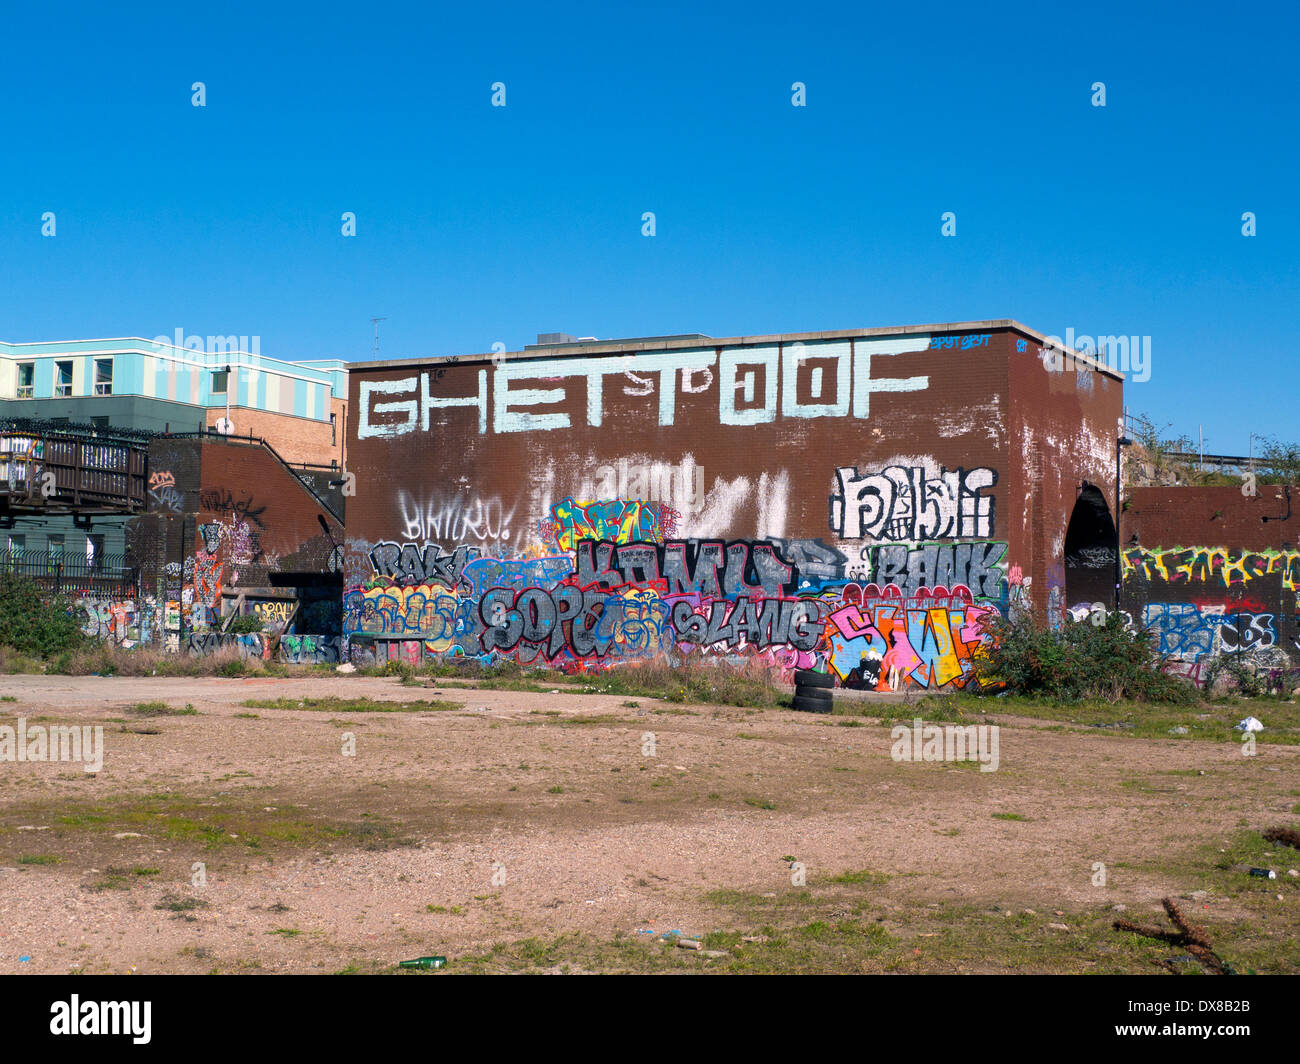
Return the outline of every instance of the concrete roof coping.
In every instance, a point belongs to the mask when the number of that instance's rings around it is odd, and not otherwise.
[[[587,355],[623,354],[642,351],[685,350],[720,347],[755,346],[826,340],[848,340],[979,331],[1017,331],[1044,346],[1058,346],[1063,354],[1090,368],[1119,380],[1125,379],[1122,373],[1089,356],[1049,342],[1045,335],[1013,319],[991,319],[987,320],[874,328],[834,330],[701,339],[692,337],[672,340],[649,338],[539,346],[530,345],[526,350],[500,353],[492,352],[459,355],[415,357],[402,359],[353,361],[345,364],[349,373],[368,370],[401,369],[417,365],[448,364],[497,360],[520,361]]]

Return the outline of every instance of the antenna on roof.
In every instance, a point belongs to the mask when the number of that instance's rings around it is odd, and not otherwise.
[[[377,361],[379,349],[379,332],[378,323],[388,318],[384,317],[372,317],[371,320],[374,330],[373,351],[373,356]]]

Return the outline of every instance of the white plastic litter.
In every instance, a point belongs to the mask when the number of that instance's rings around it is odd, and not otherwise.
[[[1248,716],[1236,725],[1233,729],[1245,732],[1259,732],[1265,729],[1262,722],[1252,716]]]

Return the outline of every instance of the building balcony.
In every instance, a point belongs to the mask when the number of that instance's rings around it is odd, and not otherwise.
[[[146,507],[147,443],[121,440],[84,433],[0,431],[0,513],[33,515],[46,514],[143,513]]]

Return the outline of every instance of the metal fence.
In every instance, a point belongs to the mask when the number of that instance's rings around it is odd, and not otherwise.
[[[144,509],[147,450],[141,443],[113,442],[54,435],[45,436],[19,433],[0,433],[0,494],[6,495],[11,505],[53,509],[59,507],[134,511]]]
[[[136,594],[141,581],[138,568],[127,564],[126,556],[118,554],[83,555],[12,549],[0,555],[0,576],[15,575],[30,578],[51,589],[66,594],[82,592],[111,592],[123,594]]]

